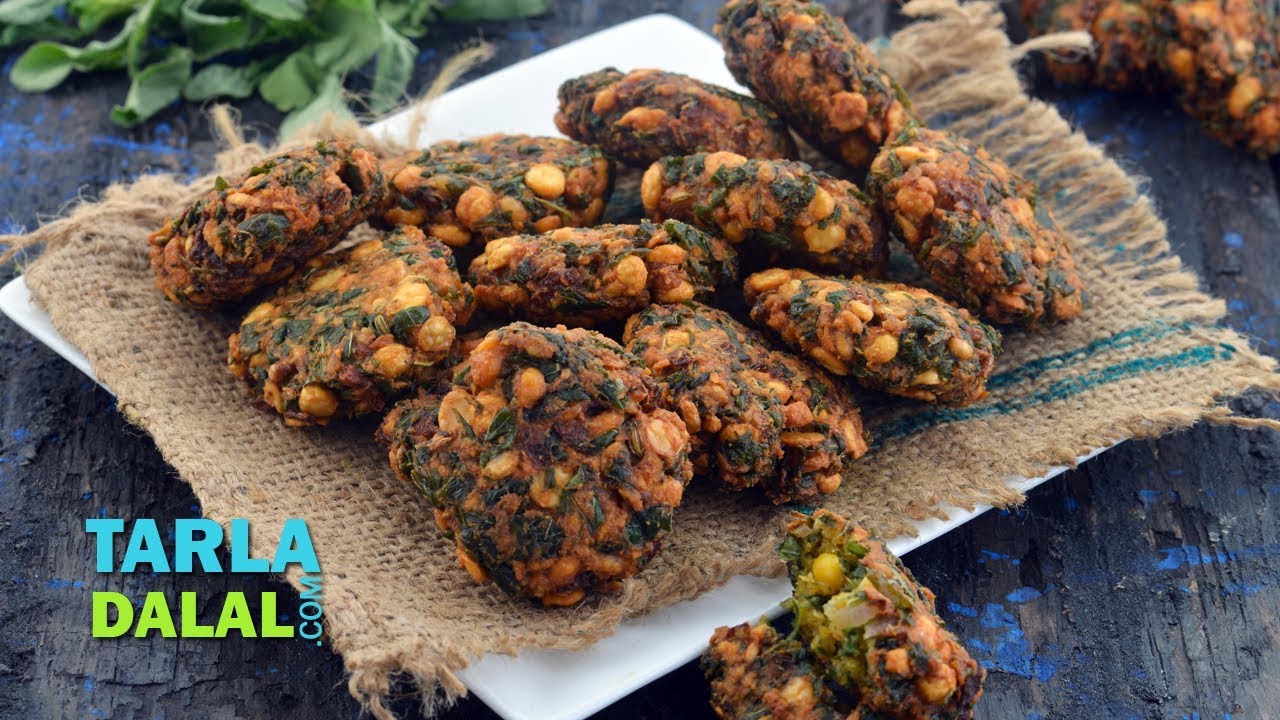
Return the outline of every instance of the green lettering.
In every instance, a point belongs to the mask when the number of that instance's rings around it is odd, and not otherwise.
[[[264,592],[261,598],[261,636],[265,638],[277,637],[282,638],[290,638],[294,636],[295,628],[291,625],[281,626],[277,624],[277,594],[273,592]]]
[[[132,623],[134,615],[133,605],[121,592],[95,591],[92,594],[92,636],[98,638],[106,638],[119,637],[127,633]],[[115,623],[110,622],[108,609],[113,606],[116,608],[117,616]]]
[[[181,637],[186,638],[214,638],[214,627],[210,625],[200,625],[198,618],[197,593],[188,591],[181,593],[180,611],[182,632]]]
[[[148,593],[139,612],[134,634],[138,638],[146,637],[154,629],[160,630],[162,637],[169,638],[178,637],[164,592],[154,591]]]
[[[243,592],[239,591],[228,592],[214,635],[218,638],[225,638],[229,630],[238,630],[242,636],[250,638],[257,637],[256,630]]]

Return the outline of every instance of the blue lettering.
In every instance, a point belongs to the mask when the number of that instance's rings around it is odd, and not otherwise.
[[[232,572],[241,573],[266,573],[270,571],[270,563],[266,558],[250,558],[249,522],[245,519],[241,518],[231,519],[231,552],[232,556],[231,567]]]
[[[313,578],[308,576],[304,576],[300,579],[300,583],[305,589],[300,594],[300,598],[306,600],[315,598],[318,599],[321,595],[321,582],[320,578]]]
[[[305,639],[310,640],[318,639],[322,634],[323,630],[321,624],[314,622],[304,622],[299,627],[299,635]],[[305,628],[308,626],[312,626],[315,628],[314,633],[309,634],[309,631]]]
[[[102,573],[108,573],[113,571],[113,543],[115,534],[122,532],[124,527],[123,519],[111,518],[95,518],[85,520],[85,532],[95,535],[96,543],[96,571]]]
[[[145,563],[150,565],[154,573],[169,572],[170,568],[155,521],[151,519],[140,519],[135,521],[128,545],[121,566],[121,572],[128,573],[136,571],[137,565]]]
[[[204,572],[221,572],[221,566],[216,555],[216,549],[222,542],[224,535],[221,526],[212,520],[204,518],[176,519],[175,524],[175,536],[174,563],[175,571],[181,573],[193,572],[193,563],[197,557],[201,568]],[[197,540],[194,536],[198,530],[203,536]]]
[[[292,518],[285,521],[277,551],[270,570],[275,573],[283,572],[290,563],[299,563],[303,571],[309,573],[320,573],[320,567],[305,520],[296,518]]]

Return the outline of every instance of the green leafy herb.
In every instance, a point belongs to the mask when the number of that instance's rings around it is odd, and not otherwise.
[[[604,511],[597,497],[593,495],[591,498],[591,514],[587,519],[593,534],[603,525],[606,519]]]
[[[511,521],[511,527],[516,543],[515,558],[521,559],[554,557],[559,551],[565,535],[563,530],[554,520],[545,517],[525,515],[515,515]]]
[[[578,467],[574,474],[567,480],[563,486],[563,490],[573,490],[583,485],[587,478],[587,474],[590,470],[584,465]]]
[[[262,66],[258,64],[236,67],[219,63],[215,63],[206,66],[192,76],[183,89],[183,98],[193,101],[202,101],[217,97],[245,98],[250,96],[254,91]]]
[[[377,114],[391,109],[404,100],[404,95],[410,79],[418,51],[414,43],[385,21],[381,21],[379,46],[376,52],[375,66],[373,83],[369,95],[369,108]]]
[[[282,111],[290,111],[304,106],[315,97],[316,89],[322,78],[323,73],[312,57],[305,53],[295,53],[279,64],[264,77],[257,88],[264,99]]]
[[[669,532],[671,528],[671,513],[669,508],[662,506],[653,506],[640,511],[631,517],[626,524],[625,529],[628,541],[631,545],[636,546],[653,539],[661,532]]]
[[[485,434],[484,441],[485,443],[504,450],[509,449],[514,441],[516,432],[516,417],[513,411],[505,406],[496,412]]]
[[[61,3],[48,0],[6,0],[0,3],[0,23],[9,24],[30,24],[41,20],[49,16]]]
[[[393,335],[402,342],[409,344],[413,343],[410,332],[413,328],[422,324],[432,316],[430,310],[424,306],[414,306],[397,312],[392,318],[390,328]]]
[[[284,238],[290,227],[289,219],[284,215],[279,213],[261,213],[250,217],[237,226],[238,233],[243,233],[251,236],[256,239],[259,245],[267,245],[279,242]]]
[[[575,289],[566,287],[559,291],[559,296],[562,301],[559,305],[559,309],[565,312],[584,312],[606,308],[610,305],[607,301],[589,298]]]
[[[546,0],[457,0],[449,4],[443,14],[446,19],[458,21],[500,20],[504,19],[534,16],[545,12],[547,4]]]
[[[779,546],[778,551],[783,560],[789,563],[794,563],[800,556],[801,552],[801,548],[797,539],[792,535],[788,535]]]
[[[550,0],[255,0],[251,2],[209,0],[0,0],[0,48],[27,47],[10,69],[10,81],[25,92],[43,92],[60,85],[71,73],[125,69],[133,81],[126,99],[110,113],[114,121],[127,127],[143,122],[179,98],[200,102],[217,97],[246,98],[256,92],[280,111],[291,113],[280,131],[284,136],[330,111],[350,117],[348,77],[371,78],[360,104],[375,112],[387,111],[404,99],[419,51],[414,40],[423,36],[433,21],[481,21],[528,17],[544,13]]]
[[[598,454],[613,443],[618,434],[618,430],[614,429],[605,432],[591,440],[588,447],[589,451],[593,454]]]
[[[116,105],[111,112],[112,121],[127,127],[135,126],[143,119],[151,116],[179,98],[191,75],[193,56],[189,49],[173,48],[166,58],[147,66],[134,75],[123,105]]]
[[[50,42],[42,42],[33,46],[17,60],[10,72],[10,79],[14,86],[26,92],[43,92],[60,84],[74,69],[75,62],[73,54],[64,46]]]
[[[288,137],[310,124],[318,121],[326,113],[333,113],[337,118],[354,117],[346,103],[343,88],[340,81],[334,76],[327,76],[322,82],[321,88],[308,104],[287,117],[281,125],[280,132],[281,137]]]

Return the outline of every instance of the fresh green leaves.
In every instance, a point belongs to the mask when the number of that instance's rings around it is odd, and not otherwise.
[[[347,105],[341,81],[335,75],[329,75],[324,78],[318,91],[306,105],[285,118],[280,128],[280,137],[288,137],[295,134],[303,128],[319,121],[330,112],[337,118],[351,118],[353,114]]]
[[[308,3],[304,0],[254,0],[250,3],[246,3],[246,7],[250,5],[253,12],[263,17],[287,23],[301,22],[305,19],[308,11]]]
[[[4,0],[0,5],[0,23],[7,25],[23,25],[35,23],[49,17],[61,3],[56,0]]]
[[[462,21],[495,20],[534,16],[544,13],[547,9],[550,0],[457,0],[449,4],[444,13],[444,17],[451,20]]]
[[[183,4],[180,13],[180,27],[189,39],[190,46],[198,60],[204,60],[231,51],[246,47],[256,29],[249,17],[239,14],[238,9],[230,9],[218,0],[192,0]]]
[[[17,60],[10,72],[10,79],[14,86],[25,92],[43,92],[59,85],[74,69],[74,58],[66,47],[53,42],[42,42],[34,45]]]
[[[0,0],[0,47],[28,46],[9,71],[11,83],[25,92],[43,92],[58,86],[74,72],[126,70],[133,81],[125,101],[112,110],[112,119],[126,127],[144,121],[180,97],[197,102],[221,97],[246,98],[256,92],[278,109],[291,114],[281,128],[282,137],[320,119],[325,113],[352,116],[347,99],[355,97],[372,112],[385,112],[404,100],[419,52],[413,40],[422,36],[435,18],[457,21],[494,20],[533,16],[545,12],[549,0],[69,0]],[[366,90],[362,95],[351,91],[348,81],[356,78]]]
[[[380,38],[377,50],[373,83],[369,96],[369,106],[373,112],[380,113],[391,109],[404,100],[404,94],[410,80],[416,56],[418,51],[414,43],[398,32],[386,21],[382,21],[380,27]]]
[[[245,98],[252,95],[262,70],[262,65],[257,63],[241,66],[235,66],[219,63],[214,63],[205,66],[188,80],[183,90],[183,96],[188,100],[199,102],[217,97]]]
[[[124,126],[130,127],[151,116],[180,97],[192,71],[193,52],[185,48],[173,48],[165,59],[148,65],[135,75],[123,105],[116,105],[111,112],[112,121]]]
[[[305,106],[314,97],[324,74],[309,53],[299,52],[291,55],[273,69],[264,77],[259,86],[259,91],[263,98],[278,109],[287,112]]]

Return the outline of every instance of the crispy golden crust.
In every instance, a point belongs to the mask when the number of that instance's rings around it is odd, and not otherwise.
[[[386,171],[392,190],[390,202],[380,218],[383,223],[417,225],[454,248],[525,232],[543,232],[562,227],[594,225],[599,220],[613,188],[613,165],[598,149],[560,138],[496,134],[472,140],[440,142],[421,152],[386,163]]]
[[[869,48],[850,32],[847,26],[818,3],[795,0],[731,0],[723,7],[715,32],[725,48],[727,65],[736,79],[750,89],[755,96],[777,111],[797,132],[817,148],[855,168],[866,169],[882,143],[891,140],[914,116],[904,92],[884,71]]]
[[[660,223],[644,221],[638,225],[605,225],[593,228],[564,228],[541,235],[516,236],[492,241],[471,264],[470,273],[481,306],[493,312],[538,322],[588,326],[624,318],[653,302],[672,303],[705,297],[738,281],[737,251],[725,242],[678,221],[670,220]]]
[[[839,272],[882,273],[888,254],[883,224],[875,206],[853,183],[832,177],[800,162],[750,159],[728,152],[664,158],[651,166],[642,178],[641,193],[646,212],[652,219],[675,218],[723,236],[732,243],[745,243],[771,261],[786,262]]]
[[[858,410],[849,395],[821,372],[792,357],[770,349],[766,339],[717,309],[694,303],[686,305],[654,305],[630,318],[624,334],[627,350],[638,356],[663,386],[663,403],[680,414],[692,438],[691,458],[697,473],[716,476],[734,490],[759,486],[774,503],[805,500],[838,489],[845,465],[866,453],[868,447]]]
[[[924,401],[952,405],[970,404],[986,396],[985,385],[1001,347],[998,332],[929,292],[900,284],[817,276],[802,270],[770,269],[748,277],[745,286],[753,320],[777,333],[787,344],[837,375],[853,375],[863,386]]]
[[[797,150],[786,126],[775,113],[757,100],[681,74],[652,69],[633,70],[625,75],[612,67],[566,81],[559,89],[560,108],[554,120],[560,131],[582,142],[600,146],[607,154],[630,164],[645,166],[664,156],[724,150],[756,158],[796,158]]]
[[[768,620],[762,618],[758,623],[716,628],[700,664],[710,684],[712,708],[722,720],[837,720],[849,714],[839,709],[835,698],[804,646],[792,638],[780,638]]]
[[[1200,121],[1209,134],[1228,144],[1238,144],[1263,155],[1280,153],[1280,51],[1276,50],[1280,23],[1273,5],[1253,0],[1023,0],[1022,12],[1033,35],[1064,29],[1088,29],[1099,49],[1093,63],[1050,63],[1050,69],[1058,79],[1074,82],[1090,82],[1114,89],[1142,89],[1173,92],[1190,115]]]
[[[1154,49],[1151,44],[1152,26],[1149,14],[1143,3],[1130,0],[1023,0],[1021,4],[1022,15],[1032,35],[1075,30],[1088,31],[1094,39],[1095,48],[1093,56],[1070,61],[1049,59],[1048,67],[1052,75],[1061,82],[1076,84],[1092,83],[1115,91],[1155,90],[1165,85],[1157,68]]]
[[[794,586],[794,597],[784,604],[794,613],[798,634],[828,681],[848,689],[856,700],[855,717],[933,720],[971,718],[986,672],[974,661],[936,613],[933,593],[919,584],[901,562],[865,530],[826,510],[817,510],[812,517],[797,516],[780,548]]]
[[[1280,26],[1274,5],[1253,0],[1147,0],[1156,28],[1155,40],[1159,61],[1180,93],[1183,107],[1204,126],[1211,135],[1228,144],[1240,144],[1256,154],[1280,154],[1280,52],[1277,48]]]
[[[774,478],[783,453],[780,436],[784,424],[779,400],[769,386],[767,376],[755,369],[767,348],[751,345],[732,319],[720,311],[702,306],[652,306],[631,317],[624,331],[625,348],[639,358],[663,387],[663,404],[679,413],[691,435],[691,456],[696,474],[716,476],[729,488],[745,489]]]
[[[438,418],[441,398],[448,392],[448,385],[417,390],[415,396],[397,402],[385,416],[375,434],[375,440],[388,447],[388,459],[394,473],[402,482],[417,483],[422,474],[418,469],[425,465],[427,457],[427,444],[439,431]]]
[[[622,580],[635,574],[659,549],[692,471],[687,457],[688,435],[677,415],[656,406],[657,388],[641,365],[614,342],[594,332],[515,323],[491,332],[456,370],[452,390],[438,401],[429,396],[406,402],[384,422],[382,433],[392,441],[392,467],[417,483],[435,509],[436,523],[456,543],[459,562],[478,581],[491,580],[510,595],[537,599],[547,605],[573,605],[592,592],[618,589]]]
[[[903,240],[921,266],[949,297],[993,322],[1029,326],[1072,319],[1082,312],[1085,293],[1065,234],[1059,229],[1047,207],[1039,202],[1037,187],[981,148],[949,134],[912,126],[876,158],[868,178],[869,191],[878,197],[892,232]]]
[[[499,327],[482,321],[480,327],[461,332],[456,336],[447,356],[433,365],[413,396],[395,404],[386,415],[375,434],[375,440],[388,448],[391,467],[399,479],[405,482],[416,482],[413,473],[413,453],[425,451],[425,447],[416,446],[410,439],[425,441],[438,432],[438,413],[440,401],[453,387],[453,380],[458,368],[493,330]]]
[[[255,405],[281,414],[289,426],[325,424],[333,417],[344,418],[383,410],[385,406],[432,376],[435,364],[448,358],[455,341],[455,326],[467,322],[475,306],[471,288],[459,279],[449,248],[415,228],[405,227],[344,251],[314,258],[305,270],[266,301],[252,309],[229,340],[228,368],[253,391]]]
[[[797,500],[812,498],[818,493],[833,493],[841,481],[845,470],[856,460],[868,452],[870,435],[863,427],[859,408],[846,387],[836,382],[824,371],[806,361],[784,352],[776,351],[768,355],[764,371],[773,381],[771,385],[785,404],[783,410],[785,427],[782,438],[785,455],[779,477],[774,481],[778,490],[766,485],[767,492]]]
[[[283,280],[314,257],[333,246],[385,201],[388,187],[374,155],[342,139],[332,139],[268,158],[230,182],[218,177],[213,188],[180,215],[170,219],[149,237],[151,263],[158,286],[170,300],[194,307],[205,308],[243,299],[259,288]]]

